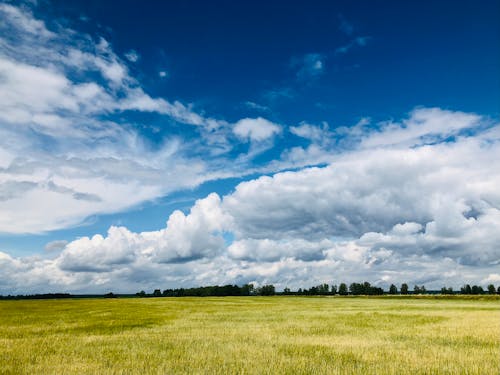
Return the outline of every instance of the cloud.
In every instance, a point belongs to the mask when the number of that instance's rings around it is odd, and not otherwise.
[[[126,57],[126,59],[133,63],[137,62],[140,58],[139,54],[135,50],[131,50],[127,52],[126,52],[124,56]]]
[[[159,71],[158,74],[160,78],[166,78],[168,75],[169,74],[165,71]]]
[[[349,36],[353,34],[354,30],[354,26],[341,14],[338,15],[339,23],[339,30],[345,34]]]
[[[483,283],[487,283],[500,282],[500,274],[496,273],[492,273],[488,275],[488,277],[482,280]]]
[[[297,68],[296,77],[299,81],[301,81],[313,79],[318,77],[324,73],[325,65],[325,58],[322,54],[316,53],[311,53],[305,55],[299,59],[292,59],[292,67]]]
[[[44,250],[48,252],[52,252],[59,251],[64,249],[68,243],[68,241],[64,240],[56,240],[48,243],[44,246]]]
[[[241,119],[234,125],[233,130],[234,134],[238,137],[245,140],[257,141],[262,141],[272,137],[277,134],[281,133],[282,127],[265,119],[260,117],[254,119],[250,118]]]
[[[298,126],[291,126],[289,129],[291,133],[299,137],[303,138],[308,139],[315,142],[320,142],[324,139],[326,139],[332,135],[329,133],[328,124],[324,123],[321,127],[313,125],[306,123],[302,123]]]
[[[176,211],[171,214],[165,229],[157,231],[134,233],[123,227],[111,227],[105,237],[99,234],[90,237],[83,237],[67,244],[57,261],[58,265],[62,270],[74,272],[108,272],[114,268],[127,267],[137,261],[148,260],[160,263],[184,262],[205,257],[214,257],[224,246],[224,241],[221,235],[225,226],[229,225],[230,220],[220,209],[220,199],[217,194],[211,194],[204,199],[197,201],[187,216],[180,211]]]
[[[418,108],[411,112],[409,118],[400,123],[384,123],[378,134],[376,133],[369,134],[361,145],[365,147],[372,147],[396,145],[403,145],[412,146],[424,143],[434,143],[445,139],[451,136],[460,134],[463,130],[475,127],[481,119],[479,115],[454,111],[443,110],[439,108]]]
[[[351,50],[356,47],[362,47],[366,46],[371,38],[370,36],[358,36],[351,40],[350,42],[335,49],[335,54],[340,55],[345,54]]]
[[[270,112],[270,108],[266,106],[250,101],[247,101],[244,103],[245,107],[246,107],[250,109],[262,112]]]
[[[238,141],[227,122],[203,116],[194,111],[191,105],[149,96],[130,73],[126,64],[114,52],[111,44],[105,39],[83,34],[52,21],[53,31],[42,20],[36,19],[28,6],[17,7],[1,3],[0,16],[7,21],[0,25],[0,149],[0,233],[36,233],[69,227],[81,223],[88,216],[121,211],[179,189],[196,186],[204,181],[227,175],[238,175],[242,172],[224,167],[224,160],[217,160],[216,151],[223,155],[232,149],[230,141]],[[213,158],[200,157],[200,152],[190,152],[182,146],[186,141],[175,135],[164,134],[152,144],[128,116],[131,111],[157,114],[177,123],[193,125],[200,138],[189,141],[192,148],[209,155]],[[266,130],[249,131],[249,137],[265,138]]]

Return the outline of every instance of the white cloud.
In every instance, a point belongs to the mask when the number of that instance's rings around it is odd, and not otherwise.
[[[48,30],[44,22],[36,19],[27,7],[16,7],[0,4],[0,15],[7,20],[0,25],[0,184],[0,232],[21,233],[33,233],[63,228],[81,223],[87,216],[120,211],[181,188],[190,187],[222,174],[216,171],[209,171],[210,167],[198,157],[191,159],[177,137],[166,138],[153,148],[127,120],[112,120],[127,111],[155,112],[181,122],[199,127],[202,135],[214,129],[229,126],[226,122],[203,117],[181,102],[149,97],[129,73],[127,66],[114,52],[110,44],[101,37],[96,43],[92,37],[58,25],[57,32]],[[211,133],[199,143],[210,142],[213,137]]]
[[[391,283],[408,282],[439,289],[443,285],[458,287],[465,282],[481,284],[496,282],[499,254],[500,197],[498,190],[500,172],[495,163],[500,157],[499,139],[487,138],[487,134],[497,134],[493,129],[486,129],[475,136],[461,137],[452,142],[427,145],[364,149],[353,150],[337,156],[332,164],[323,168],[310,168],[263,177],[238,184],[234,192],[220,199],[215,193],[197,202],[187,216],[178,210],[171,214],[166,227],[158,231],[135,233],[125,228],[112,227],[106,236],[85,237],[69,243],[55,259],[13,258],[3,253],[0,266],[6,273],[5,291],[17,282],[27,290],[61,286],[73,290],[84,290],[89,283],[94,290],[123,290],[236,282],[274,283],[279,287],[302,287],[321,282],[348,282],[366,280],[386,287]],[[226,232],[235,239],[226,245],[224,238]],[[7,192],[19,189],[22,185],[4,187]],[[55,183],[51,190],[62,190]],[[24,189],[34,189],[29,183]],[[458,112],[457,120],[464,117]]]
[[[253,141],[263,141],[281,132],[281,126],[271,122],[261,117],[259,117],[254,119],[250,118],[246,118],[238,121],[233,127],[233,131],[236,136],[242,139],[247,139]]]
[[[138,61],[140,58],[139,54],[134,50],[130,50],[124,55],[129,61],[134,63]]]
[[[159,71],[158,75],[159,75],[160,78],[166,78],[168,74],[167,73],[166,71]]]
[[[146,260],[162,263],[181,262],[207,257],[213,257],[224,248],[224,241],[221,235],[224,228],[229,225],[230,218],[221,211],[220,204],[220,198],[215,194],[210,194],[207,198],[197,201],[187,216],[180,211],[173,212],[167,222],[166,228],[157,231],[134,233],[123,227],[111,227],[106,237],[96,234],[92,238],[84,237],[67,244],[60,256],[56,261],[62,270],[74,272],[104,272],[119,268],[128,267],[133,263]]]
[[[305,138],[315,142],[322,142],[322,140],[327,139],[331,136],[328,129],[328,124],[324,123],[323,126],[317,126],[306,123],[302,123],[298,126],[291,126],[289,130],[293,134],[299,137]]]
[[[450,136],[459,134],[462,130],[473,127],[481,120],[478,115],[454,111],[449,111],[436,108],[419,108],[410,113],[410,117],[401,123],[388,123],[383,125],[379,133],[369,134],[362,143],[362,147],[372,147],[396,145],[409,146],[426,143],[431,143],[445,139]]]
[[[483,283],[487,283],[500,282],[500,274],[496,273],[492,273],[488,275],[488,277],[482,280]]]

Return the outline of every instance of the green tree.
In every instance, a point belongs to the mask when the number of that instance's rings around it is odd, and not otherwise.
[[[461,289],[461,294],[472,294],[472,289],[470,285],[468,284],[464,285]]]
[[[339,290],[338,291],[339,295],[347,295],[348,293],[348,289],[346,284],[345,283],[341,283],[339,286]]]
[[[337,285],[332,285],[331,288],[331,293],[332,295],[336,295],[337,293]]]
[[[275,294],[275,289],[274,285],[270,284],[269,285],[265,285],[260,288],[259,289],[259,294],[263,296],[270,296]]]
[[[155,289],[153,293],[153,296],[156,297],[161,297],[162,295],[162,293],[160,289]]]
[[[489,284],[491,285],[488,285],[488,293],[491,294],[495,294],[495,288],[493,284]]]
[[[254,285],[252,284],[246,284],[242,286],[241,291],[241,295],[246,296],[252,295],[254,292]]]
[[[422,285],[422,286],[415,285],[414,288],[414,294],[425,294],[426,292],[425,286]]]
[[[391,284],[389,290],[389,294],[393,295],[397,294],[398,290],[397,292],[397,287],[393,284]]]
[[[401,294],[405,295],[408,294],[408,285],[405,283],[404,282],[401,286]]]
[[[473,285],[471,289],[472,294],[483,294],[484,292],[483,288],[481,286]]]
[[[451,287],[447,288],[448,287],[442,287],[441,290],[441,294],[445,294],[449,295],[453,294],[453,289]]]

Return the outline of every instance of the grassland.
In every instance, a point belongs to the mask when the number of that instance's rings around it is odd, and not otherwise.
[[[0,374],[291,374],[500,374],[500,299],[369,298],[234,297],[218,298],[177,298],[14,301],[0,301]]]

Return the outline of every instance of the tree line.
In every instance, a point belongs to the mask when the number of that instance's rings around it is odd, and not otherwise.
[[[460,289],[455,291],[452,287],[442,287],[441,290],[427,290],[424,285],[414,285],[413,289],[410,289],[407,283],[401,284],[399,288],[392,283],[387,291],[379,287],[373,286],[368,282],[360,283],[352,283],[349,285],[343,283],[331,285],[324,283],[308,288],[300,288],[294,291],[287,287],[281,292],[277,292],[275,286],[271,284],[256,287],[252,284],[245,284],[241,286],[228,284],[221,286],[217,285],[188,288],[164,289],[166,290],[156,289],[152,293],[148,293],[141,291],[134,295],[138,297],[190,297],[227,296],[259,296],[286,295],[297,295],[301,296],[316,295],[322,296],[331,295],[338,295],[342,296],[353,295],[381,295],[385,294],[394,295],[444,294],[449,295],[459,294],[464,295],[500,294],[500,285],[496,289],[493,284],[489,284],[485,289],[479,285],[464,284]],[[4,296],[0,295],[0,299],[51,299],[74,298],[97,298],[102,297],[106,298],[127,297],[135,296],[132,294],[122,294],[118,295],[111,292],[103,295],[94,294],[84,295],[75,295],[67,293],[54,293],[23,295],[10,295]]]
[[[386,294],[393,295],[445,294],[449,295],[458,294],[469,294],[473,295],[486,294],[500,294],[500,285],[496,290],[493,284],[488,285],[485,291],[482,286],[465,284],[460,290],[454,291],[452,287],[443,287],[438,291],[428,291],[424,285],[414,285],[413,289],[410,289],[407,283],[403,283],[399,288],[392,283],[387,291],[380,287],[373,286],[367,281],[360,283],[352,283],[349,285],[342,283],[338,285],[321,284],[308,288],[300,288],[294,292],[286,286],[282,292],[276,292],[275,286],[271,284],[256,287],[252,284],[246,284],[241,287],[237,285],[211,286],[188,288],[166,289],[162,291],[156,288],[153,293],[149,294],[144,291],[135,294],[139,297],[182,297],[229,296],[247,296],[256,295],[267,296],[279,294],[282,295],[338,295],[342,296],[353,295],[382,295]]]

